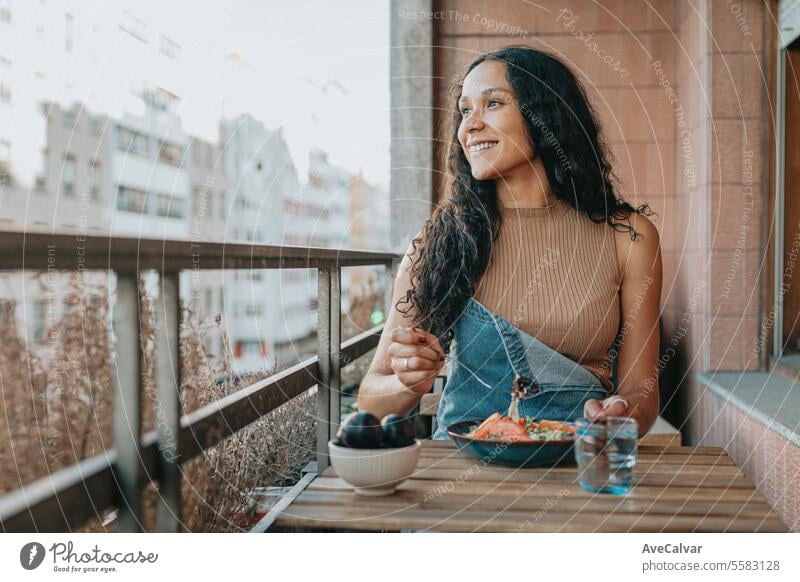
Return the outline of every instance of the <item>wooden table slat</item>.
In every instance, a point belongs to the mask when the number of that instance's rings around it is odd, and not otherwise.
[[[636,479],[636,484],[657,486],[708,487],[737,488],[752,489],[752,484],[746,477],[734,475],[700,474],[693,474],[686,472],[675,473],[671,472],[661,473],[646,472],[638,475]],[[486,467],[468,476],[473,481],[538,483],[545,482],[571,484],[576,484],[574,473],[565,472],[511,469],[504,470],[493,467]],[[419,467],[411,478],[418,480],[446,480],[454,481],[460,478],[460,472],[449,468]],[[334,476],[336,472],[326,470],[322,475],[329,476]]]
[[[786,529],[777,517],[762,518],[746,518],[679,516],[638,516],[621,514],[606,518],[593,514],[576,519],[573,514],[566,514],[553,511],[537,516],[524,512],[496,512],[466,511],[454,514],[453,510],[421,509],[414,511],[377,513],[374,508],[367,506],[348,508],[347,516],[343,516],[340,508],[333,506],[306,505],[295,502],[286,512],[281,521],[282,525],[309,528],[327,528],[378,531],[418,530],[423,531],[482,532],[675,532],[782,532]]]
[[[571,486],[557,483],[537,483],[533,485],[520,482],[504,482],[500,488],[497,482],[487,481],[463,481],[455,485],[453,480],[431,481],[419,481],[411,479],[398,486],[398,492],[409,489],[425,491],[434,496],[440,491],[446,491],[448,495],[500,493],[508,495],[524,495],[530,497],[556,498],[568,495],[573,498],[591,498],[599,495],[584,490],[578,485]],[[638,485],[624,496],[629,499],[647,500],[702,501],[712,502],[723,501],[766,503],[765,497],[756,490],[738,489],[721,490],[710,488]],[[325,489],[345,489],[352,493],[352,487],[339,477],[318,477],[308,490]],[[354,500],[364,501],[361,497],[353,495]],[[600,496],[616,499],[616,496]]]
[[[488,465],[457,450],[451,441],[424,441],[417,470],[392,496],[366,497],[354,494],[351,486],[338,477],[331,466],[316,478],[275,521],[281,528],[301,528],[368,531],[422,530],[427,531],[511,531],[720,532],[786,531],[786,526],[723,449],[718,447],[640,446],[632,491],[622,496],[589,493],[579,486],[574,461],[558,467],[525,469]]]
[[[736,501],[687,501],[680,503],[670,500],[644,500],[598,496],[591,498],[573,498],[567,494],[561,497],[545,498],[522,495],[510,496],[495,492],[480,494],[467,494],[457,492],[459,504],[470,511],[475,510],[497,512],[513,510],[532,514],[549,511],[576,515],[599,514],[599,520],[610,513],[619,514],[682,516],[714,516],[723,517],[733,515],[740,517],[769,518],[772,509],[765,503],[749,503],[745,505]],[[452,500],[447,498],[447,494],[426,498],[427,492],[406,489],[386,498],[376,498],[369,503],[370,507],[384,511],[402,511],[414,509],[447,509],[452,506]],[[360,504],[348,490],[342,489],[308,490],[298,505],[336,506],[352,508]]]

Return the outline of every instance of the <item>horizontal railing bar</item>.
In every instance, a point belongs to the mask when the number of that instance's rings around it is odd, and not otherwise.
[[[181,428],[179,439],[181,463],[191,459],[259,418],[268,412],[287,402],[318,383],[319,376],[318,355],[312,357],[284,371],[249,386],[183,416],[181,420]],[[377,346],[383,326],[379,325],[364,332],[342,344],[342,362],[351,362]]]
[[[183,416],[178,440],[181,462],[186,462],[230,436],[279,406],[298,396],[312,387],[318,374],[318,363],[315,357],[264,380],[255,383]]]
[[[334,265],[342,267],[384,265],[398,258],[395,253],[314,247],[269,245],[244,242],[222,242],[169,239],[159,239],[77,234],[55,234],[38,232],[0,231],[0,269],[62,270],[71,271],[82,269],[109,269],[119,271],[130,271],[150,269],[172,272],[183,270],[315,268]]]
[[[379,341],[385,324],[379,324],[341,343],[340,353],[341,363],[341,368],[353,362],[377,346]]]
[[[249,531],[249,533],[263,533],[269,530],[269,529],[277,518],[302,492],[316,477],[316,473],[309,472],[303,475],[300,481],[293,486]]]
[[[112,448],[30,483],[23,487],[0,497],[0,526],[4,532],[56,532],[71,531],[83,525],[88,518],[101,514],[105,509],[118,501],[116,494],[117,489],[111,464],[116,463],[116,453]]]
[[[118,503],[117,490],[113,468],[117,460],[116,450],[111,449],[60,470],[0,497],[0,527],[6,532],[47,532],[70,531],[83,525],[88,518],[99,515],[111,505]],[[225,406],[208,405],[181,418],[181,462],[187,461],[212,446],[315,385],[318,374],[318,356],[314,356],[280,373],[242,389],[218,402],[225,402]],[[342,343],[341,356],[343,366],[355,360],[377,346],[383,327],[382,323]],[[148,480],[158,480],[158,431],[151,431],[143,435],[141,451],[144,477]],[[221,422],[233,430],[218,438],[218,433],[214,429]],[[248,410],[261,412],[248,420],[251,414]],[[200,448],[199,441],[207,445]]]

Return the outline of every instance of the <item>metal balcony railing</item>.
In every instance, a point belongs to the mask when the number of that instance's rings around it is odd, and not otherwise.
[[[0,498],[0,525],[5,532],[70,531],[109,507],[118,506],[117,531],[132,532],[141,530],[142,490],[151,480],[159,483],[157,531],[180,532],[180,465],[207,450],[279,406],[317,385],[318,393],[317,463],[319,472],[328,466],[327,443],[337,430],[340,419],[341,368],[376,347],[384,325],[377,326],[343,343],[340,334],[341,267],[384,265],[387,271],[386,305],[390,303],[393,283],[401,257],[392,253],[239,243],[224,243],[188,240],[159,240],[115,237],[2,231],[0,235],[0,270],[110,270],[117,274],[117,297],[112,317],[116,341],[113,352],[113,448],[40,479]],[[179,320],[179,273],[184,270],[249,269],[282,269],[287,268],[318,268],[318,355],[185,415],[180,409]],[[151,270],[159,272],[160,315],[157,322],[157,356],[156,393],[163,415],[156,430],[142,435],[143,386],[140,376],[138,273]]]

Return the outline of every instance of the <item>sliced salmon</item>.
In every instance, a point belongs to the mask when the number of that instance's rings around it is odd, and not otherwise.
[[[488,428],[488,436],[502,439],[508,441],[532,441],[525,427],[507,417],[504,417],[491,424]]]
[[[496,422],[501,419],[501,415],[498,411],[482,422],[479,426],[466,435],[475,438],[484,438],[489,435],[488,431],[489,427]]]
[[[575,433],[575,427],[558,421],[548,420],[540,420],[539,423],[539,427],[545,429],[561,430],[566,431],[570,433]]]

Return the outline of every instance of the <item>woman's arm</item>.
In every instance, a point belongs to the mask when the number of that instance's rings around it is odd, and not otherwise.
[[[436,377],[444,366],[443,350],[436,337],[422,329],[414,331],[410,327],[413,322],[413,308],[406,314],[399,312],[395,304],[405,297],[410,285],[413,245],[410,245],[399,267],[392,295],[392,301],[373,361],[359,387],[358,398],[358,408],[362,411],[368,411],[380,418],[390,413],[405,414],[415,406],[424,394],[430,391]],[[410,369],[405,370],[404,363],[410,364]],[[394,371],[399,364],[401,372]]]
[[[617,357],[618,395],[626,399],[628,406],[612,397],[601,402],[594,400],[587,402],[584,411],[587,418],[601,418],[605,416],[628,416],[637,419],[640,437],[646,434],[659,416],[659,403],[658,361],[660,348],[659,320],[662,283],[662,265],[658,230],[647,218],[639,214],[631,214],[630,224],[642,237],[634,241],[627,232],[616,232],[618,258],[624,273],[620,292],[621,330],[622,335]]]

